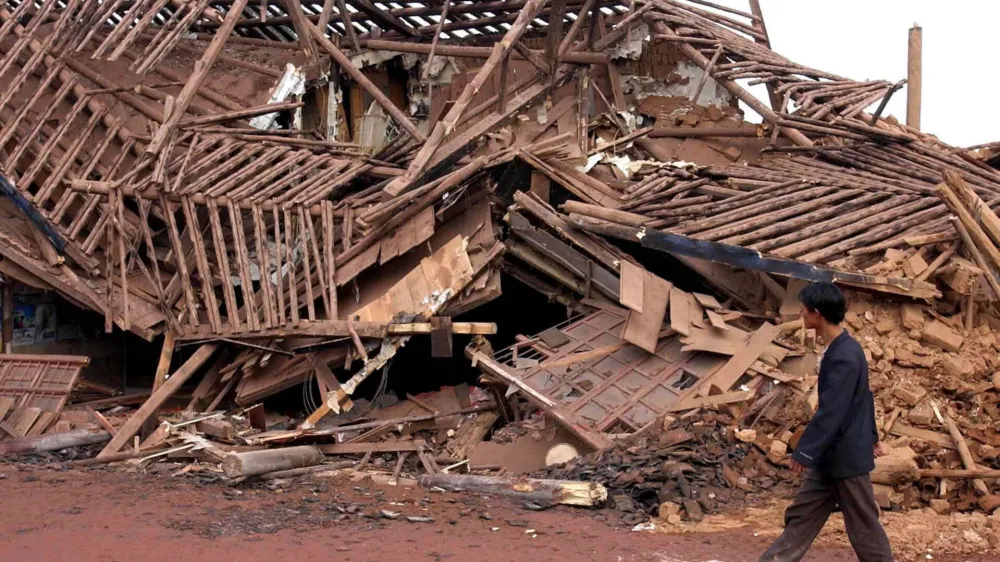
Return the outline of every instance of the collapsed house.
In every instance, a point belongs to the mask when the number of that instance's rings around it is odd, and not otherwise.
[[[987,160],[881,115],[902,82],[857,81],[799,65],[772,51],[757,2],[748,13],[697,0],[374,3],[363,0],[310,2],[43,1],[0,4],[0,188],[0,269],[5,277],[48,290],[105,318],[105,328],[164,343],[148,393],[84,402],[85,417],[62,412],[78,374],[42,387],[51,370],[33,364],[0,372],[0,422],[10,451],[24,436],[60,436],[97,423],[85,441],[107,443],[97,458],[107,461],[180,450],[219,462],[231,447],[288,447],[287,468],[319,463],[327,455],[397,453],[396,480],[409,456],[433,476],[445,461],[489,471],[468,454],[499,422],[517,423],[539,408],[580,454],[642,441],[705,412],[725,417],[730,438],[752,450],[743,472],[781,463],[815,406],[816,343],[797,320],[796,293],[808,281],[833,281],[853,291],[851,325],[871,355],[881,432],[921,443],[898,442],[881,491],[887,508],[941,500],[960,509],[991,508],[999,464],[993,354],[1000,261],[1000,174]],[[452,357],[454,335],[471,342],[464,352],[490,396],[477,402],[457,391],[438,406],[411,395],[400,413],[379,407],[390,365],[411,340],[429,337],[432,356]],[[466,321],[513,286],[527,287],[565,310],[568,320],[532,331],[534,310],[508,302],[501,322]],[[269,428],[260,401],[300,386],[319,395],[303,419]],[[184,421],[157,415],[188,383]],[[359,386],[382,378],[368,408],[356,407]],[[937,478],[956,479],[938,492],[911,483]],[[139,403],[113,423],[99,411]],[[220,408],[233,404],[239,422],[220,423]],[[257,472],[223,462],[227,476],[244,477]],[[494,352],[498,329],[520,334]],[[437,428],[439,440],[415,439],[414,432]],[[759,115],[760,124],[746,122],[742,106]],[[748,89],[764,84],[767,102]],[[746,486],[730,471],[726,483]]]

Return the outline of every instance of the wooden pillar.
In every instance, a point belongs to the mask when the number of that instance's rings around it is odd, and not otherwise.
[[[175,334],[171,331],[167,331],[164,335],[164,340],[156,372],[155,371],[153,388],[154,392],[166,381],[175,347],[176,341]]]
[[[908,65],[907,88],[907,107],[906,122],[907,126],[920,130],[921,101],[922,93],[922,28],[915,24],[909,31]]]
[[[6,275],[5,281],[2,285],[2,317],[2,347],[2,352],[8,354],[12,353],[11,348],[13,340],[14,328],[13,310],[14,304],[14,279]]]

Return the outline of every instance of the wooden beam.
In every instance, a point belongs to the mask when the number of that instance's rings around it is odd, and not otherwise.
[[[733,95],[749,106],[768,122],[777,127],[780,119],[778,114],[748,91],[734,81],[725,79],[716,79],[717,82]],[[681,41],[676,43],[678,49],[687,57],[704,71],[709,72],[711,67],[710,62],[703,54],[690,44]],[[813,146],[814,143],[798,130],[782,126],[781,132],[798,146]],[[657,33],[662,34],[674,39],[681,39],[670,28],[661,22],[656,21],[652,23]]]
[[[160,388],[153,392],[149,399],[128,419],[118,432],[99,454],[98,458],[106,457],[116,453],[139,431],[144,423],[202,366],[209,360],[218,348],[218,344],[205,344],[200,347]],[[243,1],[245,5],[245,0],[237,0],[237,2]]]
[[[349,58],[328,39],[319,28],[313,25],[307,25],[308,29],[320,47],[328,53],[337,65],[365,90],[404,130],[414,138],[422,142],[427,139],[406,114],[401,110],[351,62]]]
[[[625,226],[572,213],[569,221],[578,228],[590,232],[638,243],[645,247],[679,256],[726,264],[752,270],[778,274],[811,281],[832,282],[863,286],[874,290],[924,299],[939,298],[941,293],[931,284],[908,279],[882,277],[838,270],[830,267],[790,259],[766,257],[757,251],[737,246],[704,240],[698,240],[654,229]]]
[[[541,60],[563,63],[583,65],[598,64],[607,64],[609,60],[608,56],[603,53],[588,51],[574,51],[561,54],[557,60],[546,59],[544,51],[530,50],[531,56]],[[420,43],[410,43],[398,41],[379,39],[367,39],[362,41],[362,45],[369,49],[408,53],[425,54],[431,54],[431,45]],[[437,45],[433,51],[435,55],[462,58],[489,58],[493,48],[461,45]],[[528,59],[528,56],[518,52],[511,55],[518,59]]]
[[[574,413],[561,405],[553,401],[518,378],[507,372],[503,365],[499,364],[492,358],[480,352],[467,349],[466,354],[472,361],[474,366],[479,368],[492,377],[512,385],[521,391],[530,401],[550,415],[575,435],[597,451],[609,447],[612,443],[610,438],[583,425]]]
[[[249,108],[236,110],[222,113],[211,114],[187,119],[179,123],[178,127],[185,128],[203,126],[237,120],[280,111],[293,110],[304,106],[304,102],[288,102],[282,103],[265,104]]]
[[[419,451],[427,447],[426,443],[421,440],[413,440],[415,441],[395,442],[365,443],[344,443],[321,445],[317,446],[325,455],[352,454],[396,452],[414,452]]]
[[[444,0],[441,14],[439,17],[439,21],[434,31],[432,40],[428,54],[427,62],[425,64],[424,71],[422,74],[422,80],[426,81],[430,76],[430,72],[435,53],[443,27],[447,18],[451,0]]]
[[[493,71],[502,61],[512,49],[514,44],[527,29],[529,24],[548,0],[529,0],[514,23],[501,40],[493,45],[490,55],[460,94],[448,112],[435,126],[430,136],[413,159],[405,174],[392,180],[384,190],[386,194],[395,197],[404,191],[424,170],[431,161],[432,157],[447,136],[451,134],[463,114],[475,96],[482,88]]]
[[[949,416],[944,417],[945,424],[954,442],[963,464],[967,470],[977,470],[978,468],[965,440],[956,424]],[[985,496],[990,494],[990,489],[980,477],[973,479],[973,486],[979,496]]]
[[[319,65],[319,57],[311,36],[306,30],[307,26],[311,27],[312,25],[305,17],[300,0],[283,0],[287,12],[291,17],[294,29],[299,42],[299,46],[309,64],[314,65]]]
[[[146,149],[145,154],[151,156],[157,155],[167,144],[191,103],[197,95],[211,68],[223,49],[227,39],[232,33],[247,4],[247,0],[235,0],[232,7],[227,13],[223,24],[218,30],[203,56],[195,64],[193,73],[175,101],[172,110],[163,123],[154,134],[152,140]]]
[[[360,51],[361,47],[359,41],[350,13],[346,5],[345,0],[337,0],[337,6],[342,22],[345,27],[345,33],[352,47],[356,51]],[[326,26],[321,17],[319,29],[325,33]],[[326,6],[324,6],[324,13],[326,13]],[[328,14],[326,20],[329,21]]]
[[[358,9],[368,14],[381,27],[399,32],[405,36],[414,37],[419,37],[421,33],[398,18],[379,8],[368,0],[352,0],[352,4]]]
[[[273,328],[266,328],[256,331],[233,331],[228,324],[224,324],[221,332],[213,331],[211,327],[206,325],[186,329],[184,333],[175,335],[176,341],[189,341],[239,337],[245,338],[264,339],[299,337],[352,337],[347,321],[318,320],[314,322],[302,320],[297,326],[284,326]],[[389,336],[429,335],[433,332],[431,323],[411,323],[389,324],[353,322],[353,329],[360,338],[383,338]],[[497,333],[496,323],[472,322],[454,322],[452,326],[451,334],[472,335],[493,335]]]

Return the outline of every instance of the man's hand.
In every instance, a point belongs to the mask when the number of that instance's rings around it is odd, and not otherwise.
[[[794,458],[790,458],[788,462],[788,466],[793,473],[799,474],[804,473],[807,469],[807,467],[798,462]]]
[[[881,443],[875,443],[873,449],[873,453],[875,458],[878,458],[884,455],[884,451],[882,447]]]

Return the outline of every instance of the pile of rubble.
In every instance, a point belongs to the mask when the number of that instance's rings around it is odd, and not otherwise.
[[[794,63],[772,50],[757,1],[746,12],[697,0],[466,2],[377,4],[364,0],[312,3],[176,3],[140,2],[0,3],[0,273],[105,316],[105,325],[163,345],[147,390],[122,393],[81,376],[86,357],[12,355],[0,360],[0,450],[13,455],[103,445],[96,458],[67,461],[83,464],[188,462],[174,472],[236,484],[339,470],[381,482],[506,493],[538,508],[558,503],[614,506],[629,517],[698,518],[761,494],[783,495],[794,488],[783,466],[817,405],[816,370],[823,344],[798,321],[797,292],[809,281],[833,281],[850,290],[849,328],[867,350],[882,440],[890,450],[873,475],[883,508],[994,512],[1000,505],[1000,365],[997,361],[1000,284],[1000,174],[990,156],[950,146],[881,112],[903,82],[857,81]],[[462,374],[474,387],[437,385],[432,359],[454,358],[457,339],[472,364]],[[511,282],[566,310],[566,321],[541,328]],[[413,338],[430,338],[430,359],[392,368]],[[438,392],[395,396],[390,381],[405,375]],[[276,404],[291,389],[301,390],[303,409],[280,416]],[[498,318],[465,322],[498,298]],[[768,86],[766,103],[746,90],[746,82]],[[763,118],[759,126],[744,121],[740,102]]]

